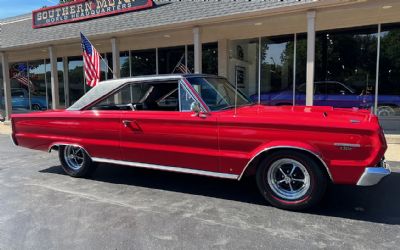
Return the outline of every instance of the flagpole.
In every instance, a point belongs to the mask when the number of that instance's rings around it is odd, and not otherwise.
[[[183,55],[175,67],[172,72],[172,74],[175,73],[176,68],[180,65],[185,55],[184,53]]]
[[[108,74],[108,69],[114,76],[114,72],[109,66],[108,61],[105,60],[101,55],[101,53],[98,53],[100,57],[107,67],[108,68],[107,72]]]

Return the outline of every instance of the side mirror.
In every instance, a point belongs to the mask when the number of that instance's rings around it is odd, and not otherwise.
[[[191,115],[194,117],[198,116],[196,117],[206,118],[207,116],[207,114],[203,113],[199,104],[200,103],[194,102],[191,105],[191,111],[195,113]]]
[[[196,102],[192,102],[191,107],[191,111],[195,113],[195,114],[199,114],[201,111],[200,105]]]

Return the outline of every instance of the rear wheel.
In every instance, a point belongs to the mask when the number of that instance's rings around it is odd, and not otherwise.
[[[59,157],[63,170],[69,175],[73,177],[84,177],[88,176],[92,174],[96,168],[96,164],[92,162],[89,156],[84,149],[78,146],[69,145],[65,146],[60,146],[59,151]]]
[[[257,171],[257,184],[259,189],[266,200],[274,206],[280,208],[290,210],[301,210],[309,208],[313,206],[319,202],[325,193],[328,181],[325,175],[315,160],[311,158],[307,155],[297,151],[287,150],[281,150],[273,153],[261,161]]]

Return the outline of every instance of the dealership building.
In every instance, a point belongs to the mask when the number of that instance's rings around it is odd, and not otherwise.
[[[386,131],[395,133],[400,132],[400,1],[396,0],[217,0],[213,1],[185,0],[178,1],[118,0],[79,0],[72,3],[41,9],[28,14],[0,20],[0,112],[7,120],[12,113],[33,112],[39,110],[68,108],[91,88],[85,82],[80,32],[86,35],[102,56],[101,69],[102,80],[143,75],[167,74],[187,72],[194,73],[217,74],[226,77],[253,100],[268,105],[318,105],[366,108],[379,115],[381,123]]]

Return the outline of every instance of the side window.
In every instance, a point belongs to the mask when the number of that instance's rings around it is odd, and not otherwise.
[[[162,82],[158,81],[156,82],[145,82],[128,84],[116,93],[103,100],[91,108],[94,110],[123,110],[146,111],[179,111],[178,88],[178,82]]]
[[[191,111],[191,109],[192,103],[196,102],[192,96],[186,89],[182,84],[179,84],[180,102],[180,110],[184,112]]]
[[[129,84],[125,86],[115,94],[108,97],[91,108],[93,110],[132,110],[132,108],[129,104],[131,103],[131,94],[130,88],[131,90],[131,85]]]

